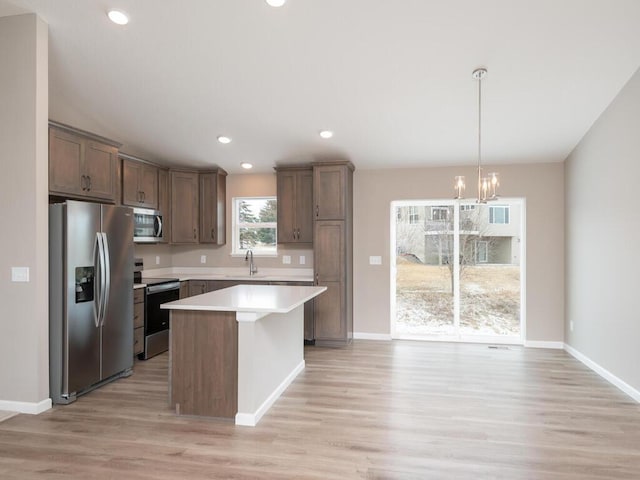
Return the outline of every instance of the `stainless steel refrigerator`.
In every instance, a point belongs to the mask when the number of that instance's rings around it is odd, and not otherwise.
[[[50,321],[50,395],[54,403],[71,403],[78,396],[114,379],[131,374],[133,363],[133,216],[131,208],[74,201],[49,205]]]

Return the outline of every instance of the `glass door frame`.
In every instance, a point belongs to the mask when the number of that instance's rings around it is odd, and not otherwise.
[[[391,339],[440,341],[470,343],[510,344],[523,345],[526,341],[526,200],[522,198],[509,198],[500,199],[505,203],[514,204],[519,204],[521,209],[520,218],[520,330],[519,336],[485,335],[466,335],[460,333],[460,269],[459,262],[453,262],[453,283],[454,287],[453,300],[454,327],[457,333],[453,335],[409,335],[396,333],[396,315],[397,303],[396,299],[397,259],[397,221],[398,207],[422,206],[453,206],[454,218],[454,241],[453,258],[459,258],[459,233],[460,205],[476,205],[473,200],[438,199],[434,200],[395,200],[390,203],[390,333]]]

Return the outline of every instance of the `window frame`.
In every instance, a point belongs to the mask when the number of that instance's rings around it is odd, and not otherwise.
[[[277,250],[278,246],[277,239],[277,220],[273,222],[261,222],[239,223],[239,206],[242,201],[253,200],[251,201],[262,200],[268,201],[272,200],[276,202],[276,210],[277,208],[277,198],[274,194],[273,196],[258,196],[252,197],[246,196],[232,197],[231,221],[232,241],[231,256],[236,257],[245,257],[246,253],[249,249],[239,249],[240,228],[274,228],[275,244],[274,248],[263,249],[251,249],[255,257],[277,257],[278,253]]]
[[[510,205],[489,205],[489,224],[494,225],[510,225]],[[496,218],[495,211],[499,209],[503,210],[502,211],[502,222],[496,222]]]

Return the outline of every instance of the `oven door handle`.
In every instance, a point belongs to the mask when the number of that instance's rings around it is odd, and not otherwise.
[[[146,293],[149,294],[158,293],[173,290],[179,290],[180,286],[180,281],[176,282],[172,282],[156,285],[146,287]],[[144,279],[141,280],[144,282]]]

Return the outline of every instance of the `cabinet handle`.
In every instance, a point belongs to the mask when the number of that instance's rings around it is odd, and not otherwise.
[[[316,278],[316,286],[319,286],[319,277],[317,272],[315,276]]]
[[[195,239],[197,238],[196,234],[196,230],[194,227],[193,232],[193,238]]]
[[[215,230],[213,227],[211,230],[211,239],[214,240],[215,240]]]
[[[81,188],[84,192],[86,189],[86,177],[85,175],[81,175]]]
[[[90,191],[92,187],[91,176],[88,176],[86,177],[88,181],[87,191]]]
[[[319,205],[316,205],[316,217],[319,217]]]
[[[142,196],[142,202],[144,203],[146,200],[146,195],[144,191],[141,192]]]

